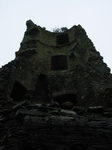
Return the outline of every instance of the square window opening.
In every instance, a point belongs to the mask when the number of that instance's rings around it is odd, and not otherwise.
[[[60,34],[62,35],[58,35],[56,38],[56,43],[57,45],[61,45],[69,43],[69,39],[68,34]]]
[[[57,55],[59,56],[53,56],[51,59],[51,70],[67,70],[68,69],[67,60],[67,56],[61,55]]]

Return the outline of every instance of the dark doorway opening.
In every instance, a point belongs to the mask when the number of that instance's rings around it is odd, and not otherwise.
[[[56,38],[56,43],[57,45],[61,45],[69,43],[69,38],[68,34],[60,34],[62,35],[58,35]]]
[[[60,105],[65,102],[69,102],[68,101],[73,103],[74,105],[78,105],[77,102],[76,94],[65,94],[58,96],[53,99],[58,102]]]
[[[63,55],[59,55],[57,56],[53,56],[51,59],[51,70],[66,70],[68,68],[67,65],[67,56]]]
[[[21,84],[17,81],[15,81],[11,94],[11,98],[15,101],[19,101],[23,100],[27,92],[27,89]]]
[[[46,99],[47,101],[48,93],[48,84],[46,76],[47,75],[41,74],[40,75],[38,78],[38,79],[36,83],[36,89],[34,95],[34,97],[38,98],[39,101],[44,102]]]

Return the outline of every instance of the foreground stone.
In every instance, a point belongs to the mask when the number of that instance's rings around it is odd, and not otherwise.
[[[29,106],[25,108],[19,108],[15,112],[14,108],[9,114],[5,114],[3,111],[0,115],[0,150],[24,150],[28,149],[35,150],[45,150],[49,149],[60,150],[66,149],[67,150],[84,150],[82,149],[89,150],[111,150],[112,148],[112,117],[106,117],[100,114],[92,113],[86,113],[82,116],[78,115],[74,111],[70,111],[61,109],[50,108],[46,106],[46,108],[44,105],[44,108],[40,106]],[[53,114],[57,109],[57,113]]]

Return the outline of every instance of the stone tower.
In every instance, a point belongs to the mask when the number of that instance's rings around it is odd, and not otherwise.
[[[93,44],[87,35],[85,31],[80,25],[74,26],[70,29],[62,33],[55,33],[47,31],[39,26],[35,25],[30,19],[26,24],[27,25],[27,29],[25,33],[18,52],[16,52],[16,59],[5,66],[1,69],[1,75],[3,72],[7,72],[7,82],[5,82],[5,78],[1,77],[4,83],[4,86],[0,87],[0,89],[4,94],[0,94],[5,98],[11,98],[15,101],[20,101],[24,99],[28,94],[32,102],[39,103],[49,103],[52,99],[57,102],[61,105],[66,102],[70,101],[74,105],[86,107],[91,106],[97,106],[102,105],[106,107],[112,107],[112,77],[110,73],[110,70],[104,62],[100,54],[95,48]]]

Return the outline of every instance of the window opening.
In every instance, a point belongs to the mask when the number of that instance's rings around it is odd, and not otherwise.
[[[57,56],[53,56],[51,59],[51,70],[66,70],[68,68],[67,65],[67,56],[63,55],[59,55]]]
[[[56,44],[58,45],[62,45],[68,43],[69,43],[69,39],[68,34],[60,34],[62,35],[58,35],[56,38]]]
[[[20,101],[23,100],[27,92],[27,89],[21,84],[17,81],[15,81],[11,94],[11,98],[16,101]]]

